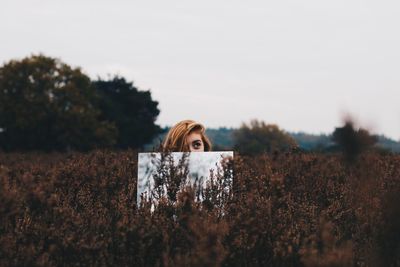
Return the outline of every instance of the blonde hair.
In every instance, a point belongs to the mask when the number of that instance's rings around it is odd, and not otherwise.
[[[194,131],[199,131],[204,145],[204,151],[211,151],[212,145],[208,138],[205,134],[205,128],[203,125],[192,120],[183,120],[178,123],[171,128],[167,134],[163,143],[162,148],[163,152],[172,151],[182,152],[186,152],[190,151],[188,143],[187,145],[186,137]]]

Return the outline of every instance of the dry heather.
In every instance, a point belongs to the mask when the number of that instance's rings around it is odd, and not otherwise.
[[[97,151],[86,154],[0,154],[0,266],[257,266],[400,266],[400,155],[365,153],[353,162],[347,163],[338,155],[308,154],[297,152],[249,157],[235,155],[234,178],[230,194],[218,194],[218,186],[222,184],[224,177],[216,177],[217,181],[206,193],[206,199],[201,203],[196,202],[193,190],[189,188],[179,193],[177,197],[160,198],[154,212],[150,211],[150,203],[144,201],[140,207],[136,206],[137,153],[133,151],[118,152],[106,151]]]

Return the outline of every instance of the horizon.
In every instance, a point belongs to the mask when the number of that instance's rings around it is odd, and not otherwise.
[[[333,133],[335,129],[334,129],[330,132],[327,133],[323,132],[318,133],[314,133],[303,131],[289,131],[278,126],[280,130],[282,130],[290,135],[291,134],[302,134],[314,136],[329,136]],[[221,128],[225,128],[229,130],[234,130],[239,128],[241,126],[237,127],[232,127],[221,126],[217,127],[206,127],[206,131],[210,129],[211,130],[218,130]],[[379,137],[383,137],[392,140],[396,142],[400,142],[400,139],[395,139],[388,136],[384,134],[380,133],[368,132],[372,135],[376,135]],[[164,129],[167,128],[171,128],[172,126],[170,125],[168,125],[163,127],[159,126]],[[336,127],[342,127],[343,125],[339,126]]]

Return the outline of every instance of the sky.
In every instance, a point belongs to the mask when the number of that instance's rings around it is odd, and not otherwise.
[[[160,114],[155,122],[162,126],[170,126],[184,119],[193,119],[202,123],[208,128],[223,127],[237,127],[254,119],[276,124],[286,131],[302,131],[315,134],[332,132],[335,128],[343,125],[343,119],[348,113],[354,118],[358,126],[369,129],[373,133],[382,134],[400,141],[400,56],[400,1],[338,0],[332,1],[310,0],[248,1],[226,0],[178,1],[92,0],[0,0],[0,65],[12,59],[20,59],[38,53],[57,58],[74,67],[81,67],[84,72],[94,79],[98,77],[106,78],[118,74],[133,82],[139,90],[151,90],[152,98],[159,102]]]

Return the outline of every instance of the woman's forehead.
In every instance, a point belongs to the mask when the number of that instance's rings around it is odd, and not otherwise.
[[[188,139],[201,139],[202,135],[201,136],[201,132],[192,132],[188,135]]]

